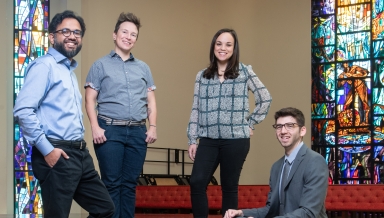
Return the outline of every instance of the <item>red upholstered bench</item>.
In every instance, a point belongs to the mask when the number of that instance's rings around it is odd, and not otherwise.
[[[139,209],[147,208],[154,209],[191,209],[190,192],[190,187],[179,185],[177,186],[137,186],[136,195],[136,208]],[[261,207],[265,205],[269,189],[269,185],[239,185],[239,208],[243,209],[246,208],[250,208]],[[207,189],[207,193],[210,210],[221,210],[222,199],[221,186],[210,185]]]
[[[269,185],[240,185],[239,188],[238,199],[239,203],[238,208],[241,209],[252,208],[256,208],[265,206],[269,189]],[[207,192],[209,207],[211,209],[221,209],[222,197],[221,186],[208,186]]]
[[[190,186],[185,186],[180,185],[176,186],[137,186],[136,191],[136,208],[146,208],[167,209],[191,209],[190,192]]]
[[[329,185],[326,200],[326,208],[329,217],[347,217],[351,216],[356,217],[384,217],[384,185]],[[190,194],[190,186],[137,186],[136,201],[136,208],[141,209],[146,208],[169,209],[191,209]],[[269,185],[239,185],[239,209],[264,207],[269,190]],[[210,210],[217,210],[221,209],[221,186],[213,186],[209,185],[207,191],[209,206]]]
[[[384,185],[330,185],[328,188],[326,200],[326,207],[329,217],[372,217],[384,217]],[[334,211],[338,211],[340,215],[335,215]]]

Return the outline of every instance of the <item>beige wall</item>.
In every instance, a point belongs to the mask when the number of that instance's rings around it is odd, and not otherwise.
[[[193,84],[197,72],[207,66],[210,41],[217,30],[226,27],[233,28],[238,32],[241,54],[240,59],[243,63],[252,65],[254,70],[272,94],[273,100],[270,112],[266,120],[257,126],[251,141],[251,148],[240,179],[240,184],[268,184],[269,168],[274,161],[283,155],[283,151],[275,138],[273,128],[273,113],[282,107],[293,106],[301,109],[306,115],[308,129],[310,122],[310,1],[294,0],[289,1],[273,0],[266,1],[256,0],[213,0],[209,1],[201,0],[144,0],[140,1],[126,0],[93,1],[88,0],[51,0],[51,16],[67,8],[75,11],[83,16],[87,25],[82,52],[76,59],[80,62],[80,66],[76,71],[81,86],[83,85],[89,68],[95,60],[107,54],[113,47],[112,34],[116,20],[120,12],[133,12],[141,19],[142,25],[138,42],[133,50],[133,55],[150,65],[157,88],[156,93],[158,108],[158,141],[150,146],[187,149],[186,129],[192,104]],[[5,124],[0,127],[1,141],[0,165],[5,167],[0,167],[0,214],[13,213],[13,171],[12,146],[13,142],[12,117],[12,56],[13,52],[12,43],[2,43],[0,47],[3,51],[0,56],[1,70],[6,79],[0,80],[2,90],[0,94],[0,115]],[[7,22],[0,23],[1,31],[0,35],[2,40],[12,42],[13,3],[9,1],[0,1],[0,13]],[[165,166],[158,167],[153,164],[145,164],[144,173],[165,173]],[[166,154],[148,151],[147,159],[158,159]],[[86,138],[88,142],[92,141],[88,120],[85,114]],[[174,166],[170,173],[181,173],[179,166]],[[310,130],[304,140],[309,146]],[[72,213],[77,213],[81,210],[76,204]],[[190,174],[190,166],[185,173]],[[218,172],[214,175],[219,178]],[[94,154],[92,146],[90,151]]]
[[[0,45],[0,75],[3,77],[0,80],[0,118],[2,121],[2,125],[0,125],[0,203],[0,214],[12,213],[14,201],[13,194],[13,138],[13,118],[12,114],[13,100],[13,77],[12,75],[13,67],[12,63],[13,59],[13,9],[12,11],[13,1],[0,1],[0,12],[3,22],[0,22],[0,27],[2,31],[0,31],[0,38],[2,42]]]

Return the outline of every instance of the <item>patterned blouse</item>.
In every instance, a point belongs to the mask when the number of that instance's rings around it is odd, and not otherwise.
[[[272,99],[269,92],[253,71],[251,66],[240,63],[239,70],[239,76],[235,79],[226,79],[221,83],[217,76],[213,79],[207,79],[202,76],[205,69],[199,72],[196,77],[192,110],[187,130],[188,140],[188,145],[197,144],[197,139],[206,137],[213,139],[228,139],[249,138],[250,134],[249,127],[254,129],[254,125],[263,121],[268,113]],[[249,114],[249,108],[248,93],[249,89],[253,93],[256,106],[253,113]]]

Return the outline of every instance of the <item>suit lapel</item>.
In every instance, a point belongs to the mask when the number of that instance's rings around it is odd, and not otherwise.
[[[272,190],[275,190],[272,193],[270,201],[270,209],[267,215],[266,214],[266,218],[278,216],[279,206],[279,187],[281,174],[281,170],[284,163],[284,155],[278,162],[276,165],[277,167],[270,173],[273,173],[275,177],[276,178],[272,178],[272,181],[274,181],[274,184],[270,184],[272,185]]]
[[[308,148],[307,147],[305,144],[303,144],[298,153],[294,161],[288,176],[288,179],[286,185],[285,183],[284,190],[286,187],[290,182],[293,177],[293,176],[298,168],[302,161],[303,160]]]

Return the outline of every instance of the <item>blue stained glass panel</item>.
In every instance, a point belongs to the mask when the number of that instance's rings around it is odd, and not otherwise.
[[[383,36],[384,32],[384,5],[382,0],[377,0],[373,1],[372,20],[372,36],[373,40],[378,39],[383,39],[384,35]]]
[[[311,33],[312,37],[312,46],[321,46],[334,45],[335,43],[335,25],[334,16],[329,16],[325,17],[317,17],[312,19],[312,31]]]
[[[312,50],[312,60],[317,63],[324,63],[334,61],[335,57],[334,52],[334,46],[324,46],[320,47],[313,47]]]
[[[14,70],[13,74],[14,78],[14,101],[22,87],[24,82],[25,70],[30,62],[46,53],[48,49],[48,38],[49,8],[49,0],[14,0]],[[15,189],[15,217],[25,218],[26,217],[43,217],[43,213],[40,186],[33,174],[31,162],[31,154],[32,148],[28,141],[23,136],[23,131],[16,122],[14,128],[14,136],[15,140],[14,151]]]
[[[374,167],[374,184],[384,184],[384,164],[375,164]]]
[[[43,212],[42,205],[41,190],[38,182],[33,175],[33,172],[29,171],[23,172],[15,172],[15,186],[16,195],[15,214],[42,214]],[[41,217],[43,216],[38,216]]]
[[[346,60],[365,59],[370,58],[370,33],[368,32],[360,32],[358,33],[347,34],[339,35],[337,37],[337,51],[338,49],[337,58],[339,60]]]
[[[378,41],[373,41],[373,54],[375,58],[380,57],[384,57],[384,41],[382,40],[376,40]]]
[[[338,161],[339,168],[340,178],[346,178],[361,179],[360,184],[361,184],[365,183],[363,181],[371,177],[371,173],[368,168],[369,168],[371,163],[368,161],[370,156],[370,152],[368,148],[366,151],[356,153],[348,152],[348,147],[343,147],[343,149],[339,152],[338,153],[338,157],[339,163]]]
[[[315,16],[330,14],[333,14],[335,9],[335,1],[331,0],[325,0],[327,1],[321,0],[316,0],[312,1],[312,15]]]
[[[381,146],[375,146],[374,149],[374,154],[373,158],[378,161],[384,161],[384,145],[379,145]]]
[[[366,144],[370,144],[371,142],[371,131],[367,128],[342,128],[344,129],[339,129],[338,134],[338,144],[343,145],[353,145]],[[364,147],[352,146],[349,151],[352,152],[362,152]]]

